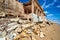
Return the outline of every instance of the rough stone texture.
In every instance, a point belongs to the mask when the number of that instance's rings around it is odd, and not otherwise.
[[[0,8],[1,6],[0,10],[4,10],[2,11],[5,12],[7,14],[11,15],[15,15],[15,16],[19,15],[19,16],[24,14],[24,11],[23,4],[18,2],[19,1],[13,0],[0,0],[0,6],[1,4]],[[8,10],[9,10],[9,11],[8,12]],[[16,13],[17,13],[17,14],[16,15]]]
[[[15,5],[13,5],[13,0],[9,0],[9,2],[10,3],[8,7],[10,7],[11,9],[8,10],[6,10],[9,11],[9,12],[7,12],[8,14],[7,14],[8,16],[7,17],[2,17],[0,18],[0,40],[60,40],[60,36],[59,35],[60,35],[60,25],[58,25],[54,23],[51,23],[51,22],[45,22],[44,20],[42,23],[41,22],[33,22],[33,21],[28,21],[28,19],[26,19],[26,18],[30,18],[29,15],[27,16],[26,15],[23,15],[26,16],[25,18],[24,17],[18,17],[17,18],[15,16],[13,16],[13,19],[12,16],[9,16],[9,14],[12,12],[14,15],[17,14],[18,12],[14,12],[14,10],[11,10],[12,8],[14,9],[13,6],[15,7]],[[23,5],[16,1],[17,3],[16,4],[17,6],[16,6],[16,9],[18,11],[24,12],[22,11],[24,9],[22,8],[23,6]],[[3,8],[0,6],[0,13],[2,14],[2,13],[5,13],[4,8]],[[0,5],[1,5],[1,4],[3,0],[0,1],[1,2]],[[20,5],[21,5],[21,8],[20,8]],[[5,5],[2,5],[5,6]],[[14,1],[15,2],[15,0]],[[22,10],[21,9],[22,8]],[[14,13],[16,13],[14,14]],[[8,5],[8,4],[7,4]],[[2,10],[1,10],[2,9]],[[9,12],[10,12],[10,13]],[[10,18],[9,18],[10,17]]]
[[[0,37],[2,37],[2,40],[4,39],[4,36],[7,40],[28,40],[29,39],[29,40],[60,40],[60,38],[59,38],[60,36],[59,36],[60,35],[59,33],[60,33],[60,27],[57,25],[53,23],[53,24],[51,24],[49,25],[49,24],[46,24],[46,23],[44,24],[44,23],[34,23],[34,22],[26,22],[27,20],[23,20],[19,18],[19,20],[18,21],[11,21],[8,18],[2,18],[0,19],[1,22],[0,22]],[[22,20],[21,23],[18,23],[19,20]],[[11,29],[10,31],[9,29]],[[25,21],[25,22],[22,21]],[[16,25],[18,25],[16,26]],[[11,19],[11,18],[10,18]],[[4,19],[4,20],[3,19]],[[26,22],[26,23],[25,22]],[[45,26],[44,26],[45,25]],[[9,30],[9,31],[8,30]],[[1,34],[2,33],[2,34]]]

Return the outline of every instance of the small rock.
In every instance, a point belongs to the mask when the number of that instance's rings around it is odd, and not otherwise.
[[[1,40],[5,40],[5,37],[1,38],[0,39]]]
[[[11,18],[10,21],[18,21],[20,19],[18,18]]]
[[[16,23],[11,23],[9,24],[8,25],[7,31],[10,31],[14,29],[20,25]]]
[[[21,29],[23,28],[19,27],[14,31],[19,33],[23,30]]]
[[[21,20],[21,19],[17,22],[24,24],[28,23],[28,20]]]
[[[0,31],[0,37],[5,37],[6,35],[6,31]]]
[[[27,33],[30,34],[33,32],[32,29],[23,30]]]
[[[42,32],[40,32],[40,37],[43,38],[44,38],[44,33]]]

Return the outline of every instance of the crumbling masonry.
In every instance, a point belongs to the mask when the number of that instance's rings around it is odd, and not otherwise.
[[[30,20],[35,18],[32,18],[35,16],[33,14],[37,15],[36,19],[37,17],[39,22],[39,20],[42,21],[46,21],[45,15],[46,16],[43,10],[39,4],[37,0],[30,0],[30,2],[26,3],[23,4],[23,3],[18,2],[18,0],[1,0],[0,3],[1,6],[0,7],[2,14],[0,12],[1,15],[0,16],[3,16],[1,17],[12,15],[13,16],[24,17],[28,19],[29,20],[30,18]],[[31,20],[33,21],[35,20]],[[2,11],[3,11],[3,12],[2,13]],[[33,16],[32,17],[32,15],[33,15]]]
[[[40,29],[40,28],[44,28],[46,26],[45,23],[46,21],[47,23],[46,17],[44,16],[46,16],[43,10],[39,4],[37,0],[31,0],[27,3],[21,3],[17,1],[19,0],[0,0],[0,39],[3,40],[29,40],[27,39],[32,40],[38,40],[42,38],[45,36],[45,35]],[[41,37],[41,38],[40,38],[40,37]]]

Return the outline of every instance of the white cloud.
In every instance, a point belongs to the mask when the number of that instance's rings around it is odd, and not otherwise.
[[[47,1],[48,0],[43,0],[44,2],[42,6],[42,8],[45,8]]]
[[[54,23],[56,23],[60,24],[60,20],[53,20]]]
[[[48,18],[49,17],[53,16],[53,14],[49,14],[49,12],[48,11],[44,11],[45,15],[46,13]]]
[[[53,5],[54,5],[57,0],[54,0],[53,2],[45,6],[45,8],[47,8]]]
[[[46,16],[50,17],[54,15],[53,14],[49,14]]]
[[[45,1],[42,6],[42,8],[44,8],[46,4],[46,1]]]
[[[58,5],[57,8],[60,8],[60,5]]]
[[[54,23],[60,24],[60,20],[52,18],[49,18],[48,20]]]
[[[44,11],[45,14],[50,13],[48,11]]]

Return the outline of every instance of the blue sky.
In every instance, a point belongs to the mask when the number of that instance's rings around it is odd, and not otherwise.
[[[60,0],[38,0],[39,4],[40,4],[44,11],[47,16],[46,17],[47,19],[56,23],[60,24]],[[20,2],[25,3],[29,1],[30,0],[19,0]]]

